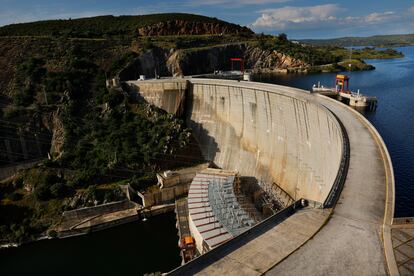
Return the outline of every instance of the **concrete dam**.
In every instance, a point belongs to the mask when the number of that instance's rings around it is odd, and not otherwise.
[[[394,179],[391,161],[385,145],[373,126],[360,114],[346,106],[326,97],[310,94],[305,91],[288,87],[260,83],[188,78],[125,82],[130,92],[150,103],[184,118],[199,143],[204,158],[223,169],[237,171],[241,176],[253,178],[264,186],[267,192],[276,194],[281,191],[289,196],[284,210],[260,223],[248,231],[171,272],[172,275],[193,274],[227,274],[234,275],[258,273],[296,275],[305,273],[309,275],[331,274],[348,275],[351,269],[355,274],[372,275],[394,274],[396,267],[391,240],[390,227],[393,219],[394,197]],[[306,199],[308,206],[300,207],[300,199]]]

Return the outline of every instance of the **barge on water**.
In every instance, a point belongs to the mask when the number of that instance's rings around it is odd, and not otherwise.
[[[175,210],[177,223],[176,226],[178,230],[179,240],[178,244],[180,249],[180,253],[182,260],[182,265],[191,260],[198,255],[199,255],[196,250],[194,238],[191,235],[189,227],[188,216],[188,202],[187,198],[184,198],[176,200],[175,205]]]
[[[356,92],[349,90],[349,77],[341,74],[336,76],[335,83],[335,87],[325,87],[318,82],[318,85],[314,84],[312,88],[311,92],[331,97],[335,97],[341,101],[346,101],[350,106],[363,109],[368,111],[372,111],[376,110],[377,106],[377,98],[372,96],[367,96],[360,93],[359,90]]]

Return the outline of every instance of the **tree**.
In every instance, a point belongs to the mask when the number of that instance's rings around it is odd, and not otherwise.
[[[51,186],[50,187],[50,193],[53,198],[62,198],[70,194],[70,190],[68,186],[63,183],[56,183]]]
[[[283,33],[281,33],[278,35],[278,39],[281,41],[286,41],[287,39],[287,34]]]
[[[37,200],[41,200],[45,201],[50,199],[51,195],[49,187],[45,184],[40,184],[42,185],[38,185],[34,190],[34,195]]]

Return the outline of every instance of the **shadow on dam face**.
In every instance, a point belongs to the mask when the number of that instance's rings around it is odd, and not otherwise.
[[[343,154],[344,137],[341,127],[334,115],[325,107],[315,102],[305,93],[295,89],[280,86],[246,82],[202,79],[166,79],[162,80],[126,82],[131,91],[138,92],[143,99],[171,113],[182,115],[199,143],[204,158],[224,169],[238,171],[242,176],[255,178],[260,182],[279,185],[292,199],[304,198],[323,204],[328,196],[337,177]]]
[[[191,128],[198,142],[200,148],[203,154],[203,157],[208,161],[214,162],[217,154],[220,150],[219,146],[214,137],[209,134],[210,130],[206,128],[203,122],[198,122],[191,119],[192,114],[199,106],[200,102],[194,102],[193,93],[188,93],[186,94],[184,114],[187,126]],[[218,124],[216,127],[220,127]]]

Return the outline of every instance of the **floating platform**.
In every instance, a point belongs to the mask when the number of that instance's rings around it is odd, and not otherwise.
[[[368,111],[372,111],[376,110],[378,101],[376,97],[372,96],[368,96],[364,95],[359,92],[353,92],[349,90],[349,77],[345,75],[336,75],[335,87],[325,87],[318,82],[318,85],[314,84],[311,90],[312,93],[316,93],[327,96],[331,97],[335,97],[341,101],[345,100],[351,106],[356,108],[360,108]]]
[[[351,93],[344,93],[340,92],[338,93],[339,97],[339,100],[346,99],[350,100],[349,101],[349,105],[353,107],[362,108],[363,108],[369,111],[375,111],[377,107],[377,99],[376,97],[363,95],[359,93],[349,92]]]

